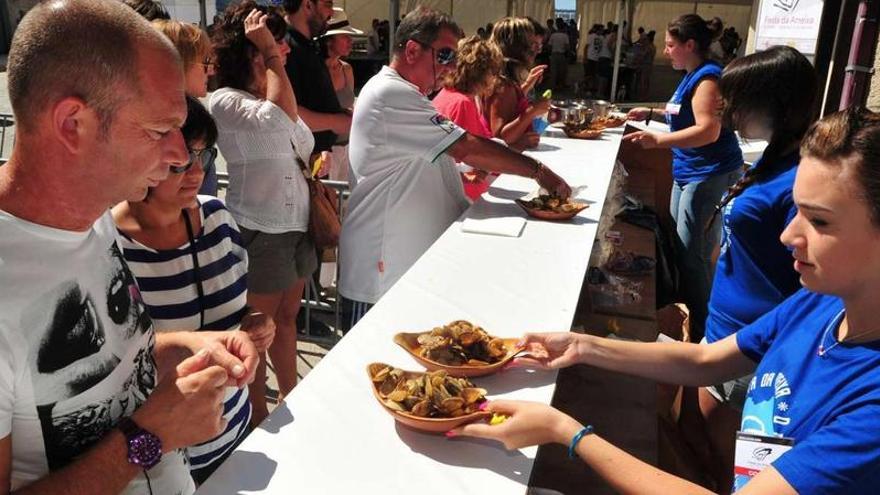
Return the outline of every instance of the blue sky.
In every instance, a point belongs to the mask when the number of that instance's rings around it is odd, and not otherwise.
[[[556,0],[555,3],[557,9],[570,10],[574,10],[576,6],[576,0]]]

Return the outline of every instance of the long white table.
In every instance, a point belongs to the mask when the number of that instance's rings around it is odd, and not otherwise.
[[[509,453],[498,443],[465,439],[448,440],[441,435],[425,434],[397,424],[374,399],[365,369],[368,363],[379,361],[414,371],[423,368],[391,339],[398,331],[421,331],[458,319],[471,320],[497,336],[516,337],[527,331],[568,330],[571,326],[622,134],[617,128],[596,141],[579,141],[545,135],[538,150],[531,152],[574,186],[588,186],[578,195],[594,204],[568,224],[529,220],[518,238],[462,233],[461,222],[468,217],[524,216],[512,200],[538,188],[532,180],[506,175],[495,181],[489,195],[475,204],[449,228],[349,334],[336,345],[259,428],[249,436],[198,492],[203,495],[240,493],[365,494],[414,493],[425,495],[525,493],[537,450],[534,446]],[[488,390],[490,399],[511,398],[549,403],[555,387],[556,373],[514,370],[473,381]],[[558,130],[550,129],[551,136],[561,136]]]

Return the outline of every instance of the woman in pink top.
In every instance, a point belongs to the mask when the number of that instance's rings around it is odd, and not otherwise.
[[[547,112],[550,106],[550,100],[539,100],[530,104],[523,89],[527,82],[533,84],[539,77],[544,68],[537,68],[530,73],[530,68],[534,65],[536,54],[533,43],[535,36],[532,24],[529,20],[524,18],[508,17],[496,23],[492,33],[491,41],[497,45],[504,57],[504,67],[500,80],[494,89],[493,94],[485,99],[483,108],[486,115],[489,127],[495,137],[501,138],[513,148],[521,149],[538,147],[539,139],[532,126],[533,119]]]
[[[470,133],[485,138],[493,138],[492,133],[483,117],[476,99],[484,97],[493,90],[496,80],[496,74],[502,70],[503,58],[499,49],[493,44],[475,36],[461,40],[458,46],[456,71],[446,80],[445,86],[434,99],[433,103],[437,111]],[[479,169],[462,173],[465,194],[474,201],[488,189],[490,183],[485,172]]]

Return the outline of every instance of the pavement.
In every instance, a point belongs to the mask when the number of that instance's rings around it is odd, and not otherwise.
[[[0,55],[0,65],[3,69],[0,73],[0,113],[12,113],[8,95],[7,76],[5,69],[5,55]]]

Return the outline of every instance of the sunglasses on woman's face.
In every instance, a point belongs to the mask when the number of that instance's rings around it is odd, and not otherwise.
[[[216,157],[217,152],[215,148],[212,147],[200,150],[196,149],[188,149],[189,159],[186,164],[178,166],[169,166],[170,173],[175,174],[182,174],[187,172],[198,159],[200,165],[204,167],[204,164],[214,160]]]

